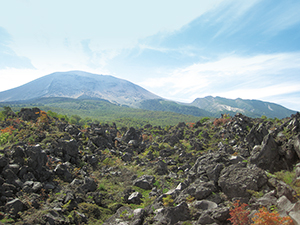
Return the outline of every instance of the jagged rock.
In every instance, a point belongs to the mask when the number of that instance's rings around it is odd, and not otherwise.
[[[57,187],[53,184],[51,183],[46,183],[46,185],[45,183],[43,188],[47,191],[53,190]]]
[[[133,185],[141,188],[147,190],[151,190],[155,181],[155,177],[150,175],[144,175],[138,178],[133,181]]]
[[[121,158],[124,162],[131,162],[132,160],[132,154],[126,152],[126,153],[123,154]]]
[[[202,210],[208,210],[213,209],[218,207],[218,205],[214,202],[213,202],[206,200],[202,200],[198,201],[194,201],[192,205],[195,208]]]
[[[162,157],[168,157],[174,154],[175,152],[175,150],[170,148],[163,148],[165,149],[161,149],[159,152],[159,155]]]
[[[264,138],[268,133],[268,131],[265,127],[263,123],[259,124],[254,125],[248,134],[245,139],[248,143],[250,149],[254,149],[252,148],[256,145],[261,145],[262,142]]]
[[[163,175],[168,174],[168,170],[167,165],[164,161],[160,160],[156,163],[155,169],[155,173],[158,175]]]
[[[12,149],[12,158],[21,158],[25,157],[24,149],[20,146],[13,146]]]
[[[213,224],[215,221],[211,216],[209,213],[210,212],[203,212],[205,213],[201,214],[200,218],[198,219],[197,223],[203,225],[209,224]]]
[[[76,140],[73,139],[69,141],[65,140],[59,140],[59,143],[58,148],[62,151],[64,159],[64,161],[67,161],[73,163],[77,163],[77,160],[79,156],[78,153],[78,142],[77,144]]]
[[[72,186],[76,186],[82,184],[83,184],[84,181],[76,178],[69,184]]]
[[[291,203],[289,199],[285,196],[281,196],[276,202],[276,205],[281,216],[287,216],[288,214],[292,209],[294,205],[294,204]]]
[[[41,171],[44,166],[46,166],[46,164],[48,160],[46,153],[42,149],[40,145],[36,145],[34,146],[30,146],[26,149],[25,153],[28,158],[28,166],[37,172]]]
[[[294,225],[300,225],[300,201],[298,201],[298,202],[294,204],[293,208],[289,211],[288,215],[290,216],[294,223]]]
[[[256,206],[257,208],[260,207],[264,206],[265,207],[270,207],[276,204],[277,200],[278,199],[274,196],[276,196],[276,192],[277,191],[273,190],[267,193],[262,197],[255,199],[257,198],[253,198],[250,200],[252,203],[251,202],[252,207]],[[254,201],[254,204],[253,202]]]
[[[138,205],[142,203],[143,202],[142,199],[143,197],[141,193],[137,192],[134,192],[128,197],[127,202],[130,204],[136,204]]]
[[[184,190],[192,196],[196,198],[194,199],[200,200],[204,199],[217,190],[215,185],[214,182],[211,181],[207,182],[203,182],[199,181],[201,182],[196,182],[192,184],[186,189]]]
[[[124,225],[142,225],[144,220],[145,214],[145,210],[140,208],[133,210],[131,208],[124,206],[123,206],[119,208],[115,214],[103,223],[103,225],[111,225],[115,224]]]
[[[254,147],[252,152],[251,153],[250,162],[257,165],[259,167],[266,170],[269,170],[271,173],[277,171],[284,169],[287,169],[282,161],[280,161],[280,158],[278,145],[275,141],[271,134],[270,134],[266,136],[265,137],[261,146],[259,147]]]
[[[300,159],[300,134],[298,135],[294,138],[294,150],[295,150],[297,154],[299,159]]]
[[[5,206],[6,208],[6,213],[10,214],[11,215],[16,216],[18,212],[21,212],[25,210],[26,208],[25,204],[19,199],[17,198],[11,201],[7,202]]]
[[[65,128],[65,132],[67,132],[71,135],[78,135],[80,132],[79,128],[78,130],[74,125],[69,125]]]
[[[173,146],[181,140],[179,139],[178,135],[174,134],[175,135],[168,136],[163,139],[163,142],[166,143],[167,143],[171,146]]]
[[[19,111],[18,116],[22,118],[22,120],[27,121],[36,121],[36,120],[40,115],[40,109],[36,108],[31,108],[33,109],[27,108],[22,108],[20,112]]]
[[[218,223],[223,223],[227,222],[228,218],[230,217],[229,212],[229,207],[217,207],[219,208],[212,209],[212,218]]]
[[[292,202],[296,201],[295,200],[295,196],[297,195],[296,191],[292,189],[289,185],[283,182],[272,177],[268,180],[268,181],[270,185],[272,185],[276,190],[277,196],[280,197],[285,196]]]
[[[99,159],[97,155],[86,155],[88,156],[84,156],[83,159],[85,161],[94,167],[97,166],[97,165],[99,161]]]
[[[246,190],[260,191],[262,187],[266,184],[268,180],[266,175],[262,170],[255,166],[247,167],[243,164],[235,164],[224,168],[221,172],[220,177],[218,183],[221,188],[222,192],[224,192],[229,198],[240,197],[244,197],[248,198],[252,195]]]
[[[84,183],[78,187],[78,190],[84,192],[84,193],[91,192],[95,191],[97,189],[97,185],[95,181],[93,181],[95,180],[89,177],[85,177],[84,179]]]
[[[68,182],[72,182],[73,178],[73,176],[69,171],[68,165],[65,163],[61,164],[58,164],[54,170],[53,171],[54,173],[60,177],[63,181]]]
[[[4,156],[0,156],[0,168],[3,168],[4,167],[9,163],[9,159],[8,158]]]
[[[29,193],[33,192],[37,193],[43,188],[43,184],[41,182],[27,181],[26,181],[23,186],[22,190],[25,192]]]
[[[206,172],[209,179],[210,180],[215,182],[216,184],[218,181],[220,173],[224,167],[224,164],[218,163],[219,164],[209,166],[206,168]]]
[[[20,169],[20,166],[17,164],[9,164],[5,167],[9,169],[13,172],[13,173],[17,175]]]
[[[42,218],[45,222],[45,223],[50,225],[63,224],[66,222],[64,218],[57,213],[58,212],[54,210],[50,210],[47,214],[43,215]]]
[[[210,138],[209,134],[205,131],[203,131],[201,135],[202,137],[206,139],[210,139]]]
[[[98,147],[99,148],[103,149],[109,147],[107,148],[111,147],[111,145],[107,139],[108,138],[106,138],[102,136],[97,136],[95,137],[91,137],[90,139],[94,145]]]
[[[121,140],[122,141],[126,143],[127,143],[132,140],[134,140],[138,142],[138,143],[141,142],[141,134],[138,130],[137,132],[136,129],[132,127],[130,127],[128,131],[127,129],[127,131],[123,136]]]
[[[16,187],[22,187],[23,185],[23,183],[12,170],[8,168],[8,169],[3,170],[1,174],[6,181],[6,182],[11,184],[15,186]]]
[[[163,208],[155,211],[156,214],[153,220],[159,224],[166,224],[171,225],[176,223],[179,221],[185,221],[190,219],[190,212],[188,206],[185,202],[183,202],[178,205],[174,207]]]

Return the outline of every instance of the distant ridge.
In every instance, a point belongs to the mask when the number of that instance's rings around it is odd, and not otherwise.
[[[143,88],[126,80],[117,78],[109,75],[99,75],[81,71],[70,71],[68,72],[56,72],[37,79],[21,86],[6,91],[0,92],[0,102],[9,104],[16,103],[28,103],[43,102],[43,105],[52,104],[55,99],[63,98],[67,101],[67,99],[90,100],[104,100],[117,105],[154,111],[164,111],[200,117],[218,117],[222,114],[226,113],[232,115],[240,113],[250,117],[260,117],[264,115],[271,118],[281,118],[288,117],[296,112],[277,104],[258,100],[230,99],[219,97],[208,96],[204,98],[197,98],[191,103],[182,103],[169,100],[163,98],[150,92]],[[64,107],[62,103],[59,107]]]
[[[254,117],[260,117],[264,115],[271,118],[276,118],[274,117],[281,118],[288,117],[292,114],[296,114],[296,111],[291,110],[284,107],[278,104],[256,100],[245,100],[240,98],[234,99],[230,99],[218,97],[207,96],[207,97],[195,99],[190,105],[200,108],[212,113],[216,116],[221,114],[228,113],[232,115],[237,113],[241,113],[247,116]]]

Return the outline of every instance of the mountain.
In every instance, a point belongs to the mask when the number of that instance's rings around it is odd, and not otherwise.
[[[190,105],[200,108],[212,113],[216,116],[218,116],[222,113],[229,113],[231,116],[237,113],[241,113],[247,116],[254,117],[260,117],[264,115],[271,118],[277,117],[278,118],[284,118],[296,113],[296,111],[291,110],[277,104],[258,100],[245,100],[240,98],[234,99],[230,99],[219,97],[208,96],[204,98],[198,98],[193,101]]]
[[[50,74],[18,87],[0,93],[0,102],[4,104],[31,104],[41,103],[45,106],[51,106],[56,101],[60,101],[59,108],[63,107],[66,109],[71,105],[75,103],[69,99],[78,99],[76,103],[80,109],[84,109],[86,104],[91,105],[91,102],[87,103],[84,100],[105,100],[113,104],[146,110],[157,111],[164,111],[200,117],[219,117],[221,113],[228,113],[233,116],[238,112],[251,117],[260,117],[264,115],[272,118],[276,117],[281,118],[287,117],[296,112],[277,104],[257,100],[231,99],[210,96],[203,98],[197,98],[192,103],[186,104],[164,99],[150,92],[145,89],[126,80],[107,75],[98,75],[80,71],[71,71],[67,72],[58,72]],[[110,109],[115,107],[108,106]],[[62,104],[61,98],[64,99]]]
[[[50,74],[32,81],[19,87],[14,88],[0,93],[0,102],[5,102],[20,101],[43,98],[54,97],[62,97],[80,99],[88,99],[93,98],[100,99],[104,99],[116,104],[134,106],[138,102],[148,99],[158,99],[160,97],[144,89],[143,88],[128,81],[107,75],[98,75],[80,71],[72,71],[68,72],[58,72]]]

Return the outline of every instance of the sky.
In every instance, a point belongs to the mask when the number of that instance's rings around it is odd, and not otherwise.
[[[162,1],[120,0],[105,1],[101,0],[54,0],[50,1],[32,0],[0,0],[0,91],[11,89],[53,72],[79,70],[99,74],[110,75],[130,81],[166,99],[189,103],[198,98],[209,96],[218,96],[228,98],[256,99],[280,104],[290,109],[300,111],[300,0],[250,0],[246,1],[226,0],[166,0]]]

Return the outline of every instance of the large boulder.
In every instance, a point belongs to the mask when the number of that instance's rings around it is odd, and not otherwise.
[[[250,162],[265,170],[269,170],[271,173],[277,171],[284,169],[287,169],[283,166],[285,165],[280,159],[279,149],[278,145],[270,133],[263,139],[262,145],[260,146],[256,146],[254,147],[250,157]]]
[[[251,149],[256,145],[260,145],[262,142],[264,138],[268,133],[268,130],[265,128],[264,123],[262,123],[254,125],[248,134],[245,139],[248,143],[249,148]]]
[[[296,152],[298,156],[299,159],[300,157],[300,134],[295,137],[294,138],[294,149]]]
[[[156,214],[153,220],[157,222],[157,224],[169,224],[171,225],[176,223],[179,221],[185,221],[190,219],[190,212],[187,203],[183,202],[178,205],[174,207],[172,207],[162,208],[155,211]]]
[[[225,168],[221,172],[220,177],[218,183],[221,188],[222,192],[223,192],[230,198],[238,197],[247,198],[252,197],[248,190],[259,191],[261,190],[263,186],[267,183],[268,179],[264,171],[254,165],[248,167],[244,164],[235,164]]]
[[[15,199],[14,199],[6,203],[5,208],[6,208],[6,212],[11,215],[16,216],[18,212],[21,212],[25,210],[26,208],[25,204],[19,199],[17,198]]]
[[[75,139],[71,139],[73,140],[59,140],[58,149],[63,152],[64,161],[67,161],[72,163],[76,163],[79,156],[78,152],[78,148],[79,146]]]
[[[48,162],[47,154],[42,149],[40,145],[36,145],[34,146],[30,146],[26,149],[25,153],[28,158],[28,166],[34,170],[37,171],[41,171],[44,166],[46,166],[47,160]]]

